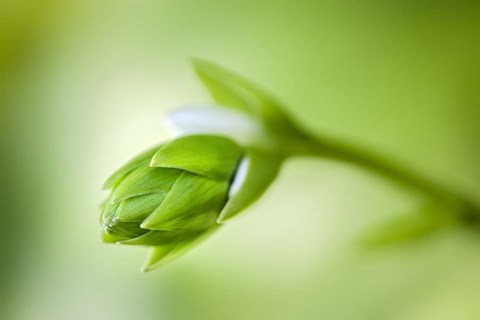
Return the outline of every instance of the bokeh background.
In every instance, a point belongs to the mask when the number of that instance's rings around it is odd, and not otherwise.
[[[320,134],[324,132],[379,151],[452,188],[478,198],[480,189],[480,5],[478,1],[404,0],[229,1],[225,0],[0,0],[0,187],[0,319],[29,319],[332,319],[459,320],[480,319],[480,237],[461,230],[446,231],[421,241],[373,249],[359,247],[358,241],[370,228],[416,209],[421,196],[357,168],[325,161],[300,159],[288,162],[277,181],[259,203],[189,254],[153,273],[139,273],[146,249],[101,244],[98,207],[105,195],[99,189],[110,173],[130,157],[167,136],[160,123],[163,113],[180,104],[211,101],[192,72],[189,58],[195,56],[210,59],[240,72],[276,95],[303,124]]]

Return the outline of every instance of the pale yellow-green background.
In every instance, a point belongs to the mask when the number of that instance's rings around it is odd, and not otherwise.
[[[164,268],[148,274],[138,272],[147,251],[138,248],[101,244],[98,206],[105,195],[100,190],[103,181],[120,163],[166,136],[160,120],[165,111],[181,104],[210,101],[191,69],[189,58],[195,56],[211,59],[244,74],[276,95],[302,123],[318,133],[324,132],[382,152],[426,175],[478,199],[480,192],[480,6],[478,1],[414,0],[368,1],[340,0],[320,1],[80,0],[76,1],[0,0],[0,118],[1,132],[0,319],[81,319],[328,319],[463,320],[480,318],[480,241],[476,236],[459,231],[445,233],[419,243],[368,251],[357,246],[358,240],[371,227],[416,208],[420,196],[355,168],[326,162],[303,159],[288,162],[277,181],[259,203],[192,252]]]

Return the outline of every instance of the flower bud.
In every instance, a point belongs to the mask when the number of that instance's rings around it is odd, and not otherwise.
[[[248,81],[218,66],[203,60],[194,59],[194,68],[216,102],[217,106],[204,106],[188,107],[175,110],[167,116],[168,124],[181,136],[163,145],[151,149],[133,159],[112,175],[105,184],[105,189],[110,189],[111,193],[104,205],[100,222],[103,228],[103,238],[104,242],[134,245],[151,246],[151,253],[142,270],[147,271],[162,265],[181,255],[208,234],[218,229],[222,223],[236,216],[260,197],[275,178],[283,160],[290,155],[290,147],[304,136],[280,104]]]
[[[233,217],[258,198],[276,176],[279,166],[279,161],[259,151],[243,148],[227,137],[211,135],[192,135],[181,137],[160,146],[151,149],[136,157],[113,174],[103,187],[112,191],[104,205],[100,221],[103,228],[103,242],[133,245],[152,246],[151,254],[143,270],[147,271],[166,263],[184,252],[199,240],[219,227],[219,223]]]

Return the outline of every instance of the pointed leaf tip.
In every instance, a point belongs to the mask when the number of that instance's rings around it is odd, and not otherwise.
[[[151,248],[146,260],[144,264],[141,269],[142,272],[148,272],[158,268],[166,264],[171,261],[180,256],[188,249],[187,245],[183,243],[173,244],[160,246],[156,246]]]
[[[192,60],[195,71],[211,94],[215,102],[225,107],[230,108],[237,109],[243,112],[254,114],[258,114],[258,98],[250,89],[248,84],[242,79],[233,73],[214,63],[203,59],[196,58]]]
[[[228,187],[228,181],[220,181],[214,180],[188,172],[183,172],[171,189],[163,202],[156,210],[152,212],[150,216],[143,221],[141,227],[152,230],[159,230],[163,229],[165,222],[171,221],[179,218],[201,214],[207,211],[213,210],[219,212],[225,200]]]
[[[210,93],[216,103],[224,107],[229,108],[236,109],[249,114],[261,120],[267,130],[276,136],[285,138],[287,136],[297,135],[301,133],[290,117],[285,111],[283,105],[256,85],[236,73],[204,59],[192,59],[195,71]]]
[[[120,184],[130,172],[144,163],[148,163],[149,160],[153,155],[162,145],[158,145],[143,152],[139,154],[115,171],[105,182],[102,187],[103,190],[108,190],[114,188]]]
[[[252,204],[264,193],[277,176],[282,162],[282,159],[274,155],[257,150],[250,149],[240,165],[234,178],[229,191],[229,198],[216,222],[222,223],[232,218]]]

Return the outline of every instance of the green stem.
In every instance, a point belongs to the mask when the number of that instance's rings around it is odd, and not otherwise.
[[[305,134],[292,145],[292,153],[296,156],[311,156],[335,160],[351,164],[365,168],[373,172],[418,190],[449,207],[451,211],[459,215],[462,219],[469,223],[476,222],[480,222],[480,208],[475,202],[460,194],[412,171],[407,169],[401,165],[376,154],[362,150],[351,144],[326,138],[316,138],[309,134]]]

